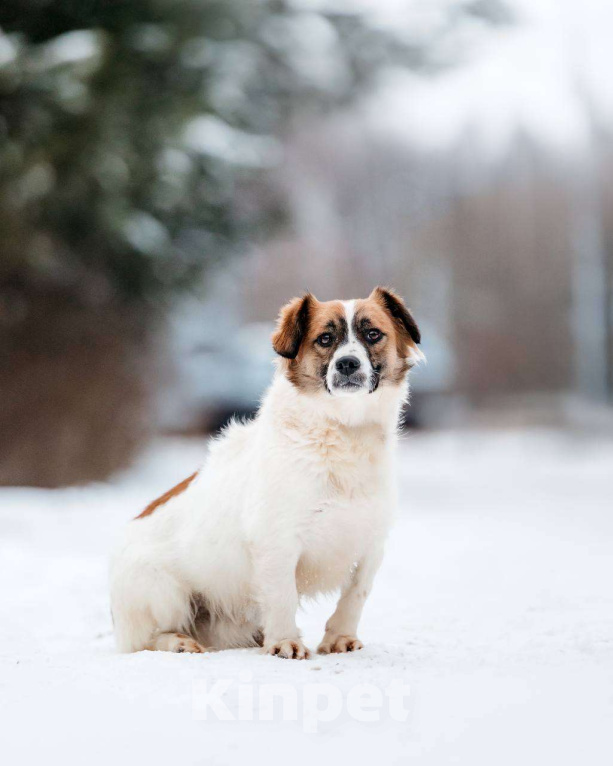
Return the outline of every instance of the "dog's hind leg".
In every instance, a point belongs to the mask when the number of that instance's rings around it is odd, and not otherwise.
[[[180,633],[161,633],[153,638],[145,648],[149,650],[168,651],[179,653],[187,652],[188,653],[204,653],[209,651],[194,639],[187,635]]]
[[[131,555],[115,562],[111,574],[111,607],[117,646],[121,652],[134,652],[144,650],[157,650],[179,652],[201,652],[206,650],[193,636],[194,608],[191,592],[170,571],[163,567],[150,565],[131,551]]]

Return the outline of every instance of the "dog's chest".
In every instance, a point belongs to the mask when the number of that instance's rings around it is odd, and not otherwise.
[[[318,474],[322,483],[321,487],[325,499],[341,503],[359,501],[377,495],[381,485],[387,477],[388,450],[383,431],[374,425],[350,428],[342,427],[323,429],[315,435],[312,448],[316,455]]]
[[[388,449],[380,429],[353,429],[350,433],[343,432],[323,433],[320,440],[312,444],[318,456],[318,469],[315,474],[309,508],[305,508],[304,552],[297,572],[300,592],[334,589],[342,584],[352,566],[363,554],[370,544],[386,532],[390,509]]]

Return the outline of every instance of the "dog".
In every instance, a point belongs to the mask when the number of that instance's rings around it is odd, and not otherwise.
[[[398,294],[378,286],[367,299],[320,302],[311,293],[294,299],[282,308],[271,343],[278,356],[273,380],[253,421],[232,423],[212,442],[205,466],[155,501],[130,523],[111,564],[111,608],[119,651],[159,650],[189,652],[261,646],[265,652],[284,658],[304,659],[310,656],[295,622],[300,598],[340,590],[340,598],[317,651],[322,654],[349,652],[363,648],[356,634],[361,613],[380,564],[395,505],[394,456],[400,411],[408,396],[408,372],[424,356],[418,348],[421,339],[418,325]]]

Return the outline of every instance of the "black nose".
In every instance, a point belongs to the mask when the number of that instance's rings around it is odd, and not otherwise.
[[[345,356],[336,361],[336,368],[342,375],[349,376],[357,371],[360,367],[360,362],[358,358],[354,356]]]

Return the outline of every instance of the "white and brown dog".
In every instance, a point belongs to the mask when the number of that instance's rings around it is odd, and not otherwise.
[[[363,647],[356,634],[362,610],[379,566],[395,503],[393,460],[399,412],[408,394],[408,369],[421,358],[419,328],[400,298],[388,289],[376,288],[366,300],[320,302],[310,294],[293,300],[282,309],[272,345],[280,356],[275,377],[254,421],[232,424],[213,442],[205,466],[155,501],[131,523],[111,565],[111,600],[118,649],[129,652],[145,649],[192,652],[262,645],[267,653],[300,660],[308,656],[295,621],[300,597],[342,589],[337,608],[328,623],[318,652],[347,652]]]

